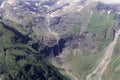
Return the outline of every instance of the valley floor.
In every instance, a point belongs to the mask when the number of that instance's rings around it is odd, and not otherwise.
[[[103,58],[95,70],[88,75],[86,76],[86,80],[101,80],[102,78],[102,76],[106,69],[108,65],[111,60],[112,54],[114,50],[116,44],[118,40],[120,34],[120,30],[116,32],[115,35],[114,39],[108,46],[106,50],[105,54]]]

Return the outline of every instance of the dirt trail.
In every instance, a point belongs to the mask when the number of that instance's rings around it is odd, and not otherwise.
[[[120,30],[118,30],[115,34],[114,40],[109,44],[106,50],[105,54],[103,58],[95,70],[87,76],[86,75],[86,80],[101,80],[102,78],[102,76],[108,65],[111,60],[112,54],[114,50],[116,44],[120,34]]]
[[[65,72],[75,80],[79,80],[78,79],[77,77],[67,70]]]

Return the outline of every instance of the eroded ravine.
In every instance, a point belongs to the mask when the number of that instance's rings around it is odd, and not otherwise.
[[[56,37],[57,42],[58,42],[60,38],[58,33],[52,30],[51,31],[50,25],[50,21],[51,17],[49,12],[47,15],[47,28],[49,32],[53,35],[54,35],[55,39]]]
[[[103,58],[97,67],[93,72],[86,76],[86,80],[101,80],[102,78],[102,76],[108,65],[111,60],[112,54],[114,50],[116,44],[120,34],[120,30],[119,30],[117,31],[116,31],[114,39],[108,46],[106,50],[105,54]]]

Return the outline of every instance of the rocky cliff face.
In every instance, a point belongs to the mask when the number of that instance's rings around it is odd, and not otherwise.
[[[108,13],[116,11],[116,8],[110,7],[108,6],[110,5],[106,5],[99,3],[97,6],[97,3],[91,2],[88,0],[84,1],[80,0],[76,0],[72,1],[68,0],[62,1],[64,0],[48,0],[44,1],[34,0],[31,1],[27,0],[20,0],[22,1],[16,0],[6,0],[2,2],[0,10],[1,10],[1,17],[9,22],[11,21],[19,25],[21,25],[21,27],[26,33],[27,34],[34,34],[35,37],[47,46],[51,47],[57,44],[61,38],[64,39],[69,42],[70,41],[74,41],[71,43],[75,44],[84,50],[85,45],[90,47],[85,47],[89,50],[93,49],[95,52],[98,48],[97,43],[92,37],[97,34],[96,33],[94,34],[90,32],[87,30],[90,24],[90,22],[94,12],[95,12],[95,9],[100,12],[101,16],[105,13],[107,12]],[[81,36],[83,36],[84,33],[92,34],[92,36],[90,37],[84,39],[83,38],[81,40]],[[85,40],[82,42],[80,41],[83,39],[83,40]],[[90,45],[94,45],[95,46],[90,46]],[[87,40],[86,42],[85,39]],[[70,45],[73,46],[75,45]],[[89,43],[91,44],[88,44]]]
[[[23,29],[28,31],[29,32],[32,28],[32,31],[36,33],[37,38],[44,38],[45,43],[49,45],[49,44],[52,39],[52,43],[57,43],[53,41],[55,41],[61,37],[62,36],[66,35],[70,35],[72,34],[71,31],[76,33],[76,31],[74,31],[74,26],[79,26],[81,23],[80,24],[79,19],[76,19],[78,15],[79,17],[79,11],[83,9],[87,4],[88,3],[83,3],[83,4],[78,0],[72,1],[72,2],[68,0],[64,1],[51,0],[41,1],[32,0],[34,1],[25,0],[21,1],[12,0],[14,1],[9,0],[5,0],[1,5],[1,17],[5,18],[6,19],[10,20],[18,24],[23,25]],[[78,35],[79,33],[79,29],[77,33]],[[75,17],[73,19],[73,16],[77,16]],[[68,27],[69,25],[69,29],[67,29]],[[70,34],[67,33],[70,32]],[[70,13],[72,14],[69,14]]]

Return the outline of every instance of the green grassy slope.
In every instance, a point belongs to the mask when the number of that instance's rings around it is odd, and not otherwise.
[[[111,62],[110,63],[106,71],[103,76],[103,79],[101,80],[120,80],[120,49],[119,51],[120,47],[120,39],[119,39],[115,48],[114,51]]]
[[[105,47],[107,47],[108,44],[112,41],[114,36],[113,35],[113,30],[114,24],[113,17],[114,15],[112,13],[109,15],[105,12],[102,13],[102,11],[100,12],[96,10],[94,10],[92,16],[90,17],[90,21],[88,21],[89,23],[86,22],[87,25],[88,23],[88,26],[85,31],[89,33],[92,33],[93,36],[88,39],[89,41],[90,39],[94,40],[95,43],[96,41],[97,49],[98,47],[97,51],[93,52],[88,50],[82,51],[81,51],[78,49],[73,49],[75,50],[71,49],[71,51],[69,48],[69,51],[64,51],[68,53],[64,59],[63,59],[65,64],[71,65],[70,66],[70,72],[79,79],[82,80],[84,80],[86,75],[87,75],[93,70],[94,70],[102,57],[103,56]],[[63,51],[63,55],[65,54]],[[84,16],[86,16],[85,14]]]
[[[28,45],[30,39],[26,42],[22,39],[24,39],[23,37],[24,35],[19,36],[17,32],[15,31],[13,31],[7,28],[5,28],[6,24],[4,26],[3,24],[5,23],[0,23],[0,79],[5,80],[67,80],[69,79],[65,77],[60,74],[60,72],[45,59],[38,54],[37,51],[36,51]]]
[[[94,35],[93,38],[96,42],[97,40],[98,47],[98,51],[100,51],[104,49],[108,44],[111,40],[112,42],[113,36],[113,27],[114,23],[113,18],[113,14],[108,15],[108,14],[103,12],[103,13],[102,15],[102,12],[101,12],[94,10],[93,14],[88,27],[87,30],[87,31],[92,33]]]

